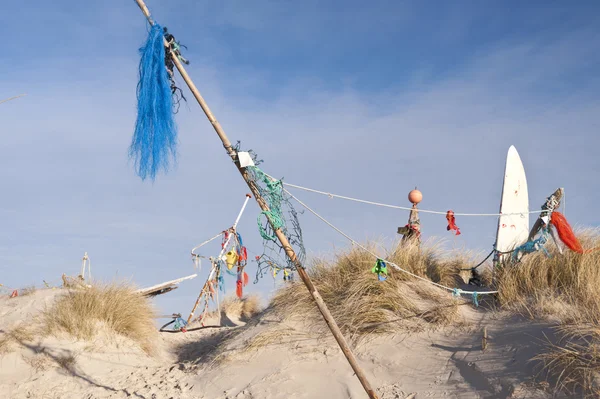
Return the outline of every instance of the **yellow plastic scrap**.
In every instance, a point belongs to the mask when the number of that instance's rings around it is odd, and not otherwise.
[[[231,270],[238,260],[238,256],[236,251],[232,250],[230,250],[230,251],[226,253],[226,263],[229,270]]]

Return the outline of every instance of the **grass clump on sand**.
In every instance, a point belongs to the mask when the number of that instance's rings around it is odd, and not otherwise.
[[[568,314],[573,315],[572,310],[578,310],[589,309],[590,305],[600,308],[600,251],[583,254],[578,254],[566,248],[561,255],[552,244],[547,244],[551,257],[546,256],[542,250],[523,257],[519,263],[498,269],[497,276],[497,286],[499,293],[499,299],[503,307],[517,310],[532,316],[556,315],[555,309],[549,303],[549,299],[564,306],[570,307]],[[579,239],[585,248],[590,248],[600,246],[600,235],[598,231],[588,230],[579,235]]]
[[[554,318],[559,324],[557,331],[560,339],[557,343],[549,345],[546,351],[535,358],[544,363],[548,371],[558,377],[559,388],[572,392],[579,390],[590,397],[600,397],[600,251],[582,254],[576,253],[566,248],[561,255],[553,244],[547,244],[551,257],[547,256],[541,251],[525,256],[518,264],[501,268],[497,272],[498,297],[503,308],[514,311],[532,318]],[[586,230],[577,235],[584,248],[593,248],[600,247],[600,235],[598,230]]]
[[[21,344],[33,341],[34,337],[34,334],[31,328],[18,327],[4,332],[0,337],[0,356],[10,352],[14,349],[15,345]]]
[[[48,333],[53,334],[64,332],[79,339],[90,340],[95,336],[100,328],[104,327],[112,332],[130,339],[138,343],[143,350],[149,354],[153,352],[158,334],[153,322],[155,312],[148,299],[136,293],[133,288],[125,284],[111,283],[113,284],[96,284],[89,289],[77,290],[70,290],[65,294],[58,297],[52,306],[43,312],[42,321],[43,329]]]
[[[392,332],[400,325],[410,329],[421,329],[427,326],[437,326],[462,321],[458,306],[460,302],[453,299],[448,292],[399,271],[388,265],[388,277],[386,281],[379,281],[376,275],[371,270],[376,261],[371,254],[357,246],[348,251],[340,253],[333,261],[319,260],[313,263],[308,271],[315,285],[341,329],[346,335],[358,339],[369,334]],[[453,287],[461,280],[460,269],[468,267],[466,260],[455,259],[451,262],[442,261],[436,246],[427,246],[401,245],[399,242],[385,258],[418,276]],[[321,330],[326,327],[318,315],[318,311],[304,285],[298,281],[278,291],[271,302],[271,309],[287,317],[298,317],[305,320],[315,321],[315,328]],[[367,244],[375,252],[380,252],[373,245]]]
[[[252,294],[245,296],[241,299],[235,296],[228,296],[221,304],[221,312],[230,317],[234,317],[240,320],[248,320],[259,313],[261,312],[260,297],[257,295]]]

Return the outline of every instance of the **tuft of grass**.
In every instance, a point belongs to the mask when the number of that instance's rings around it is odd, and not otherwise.
[[[376,261],[372,255],[360,248],[354,247],[348,251],[339,253],[334,261],[320,259],[315,261],[307,271],[342,331],[356,341],[370,334],[394,332],[399,325],[413,330],[423,328],[422,322],[431,327],[452,323],[459,319],[458,302],[445,292],[413,277],[398,271],[388,265],[388,277],[386,281],[379,281],[376,274],[370,272]],[[402,245],[399,242],[385,258],[416,275],[437,282],[454,285],[458,276],[457,269],[469,267],[458,258],[451,263],[442,261],[436,246],[428,246]],[[298,281],[278,291],[270,303],[272,309],[287,318],[296,317],[314,322],[313,327],[321,331],[325,327],[318,315],[317,308],[303,284]],[[366,247],[374,248],[372,244],[367,244]]]
[[[158,334],[153,322],[155,312],[148,299],[136,293],[133,287],[120,283],[105,284],[97,283],[92,287],[86,290],[72,290],[57,298],[53,306],[44,311],[42,317],[43,328],[47,333],[52,334],[63,332],[81,340],[91,340],[104,325],[110,331],[128,338],[138,343],[145,352],[152,354],[155,348],[155,344]]]
[[[260,296],[252,294],[242,297],[241,299],[235,296],[228,296],[221,304],[221,311],[228,316],[232,316],[241,320],[249,320],[256,315],[262,310],[260,304]]]
[[[75,355],[71,353],[66,353],[68,354],[59,355],[55,357],[55,361],[59,367],[60,367],[64,370],[74,375],[74,371],[76,366],[77,360],[76,355]]]
[[[0,356],[10,352],[11,348],[11,338],[9,334],[3,334],[0,338]]]
[[[31,367],[36,373],[47,370],[52,365],[51,361],[45,353],[38,353],[31,356],[22,356],[23,361]]]
[[[557,329],[562,336],[560,343],[549,343],[546,351],[533,358],[542,362],[546,370],[552,375],[556,376],[558,388],[571,394],[587,398],[600,398],[600,324],[597,319],[592,321],[588,320],[561,326]]]
[[[558,306],[563,307],[567,305],[577,309],[600,308],[600,251],[585,254],[581,254],[565,249],[564,254],[560,254],[552,244],[547,244],[551,257],[547,257],[542,251],[527,255],[518,264],[500,267],[496,274],[500,303],[505,308],[523,312],[531,316],[546,316],[552,313],[553,306],[550,302],[559,302]],[[579,234],[579,238],[586,249],[600,246],[600,235],[598,230],[586,230]]]
[[[16,343],[18,345],[25,343],[34,341],[35,333],[30,328],[16,327],[7,332],[3,333],[0,337],[0,356],[10,352],[14,349]]]
[[[309,333],[300,331],[294,328],[283,326],[279,326],[271,329],[266,329],[254,336],[246,342],[242,352],[246,352],[257,351],[257,350],[267,346],[280,345],[289,345],[290,339],[301,340],[314,340],[318,337]]]
[[[18,291],[19,296],[27,296],[33,294],[37,291],[37,288],[33,285],[26,287],[19,290]]]

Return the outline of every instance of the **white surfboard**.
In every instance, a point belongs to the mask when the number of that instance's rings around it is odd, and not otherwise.
[[[500,209],[501,216],[499,216],[495,248],[500,252],[504,252],[511,251],[526,241],[529,234],[529,205],[527,181],[523,165],[519,155],[515,147],[511,146],[508,151],[506,162]],[[509,258],[512,254],[506,254],[498,256],[495,260],[501,262]]]

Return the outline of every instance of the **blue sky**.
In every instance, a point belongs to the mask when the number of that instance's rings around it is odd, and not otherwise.
[[[416,185],[424,192],[423,208],[461,212],[494,212],[498,211],[505,155],[510,145],[516,145],[527,171],[531,208],[535,210],[556,187],[566,188],[568,220],[575,226],[600,226],[595,210],[600,194],[597,182],[600,115],[600,16],[598,2],[503,2],[485,6],[482,2],[331,1],[239,1],[213,2],[153,1],[148,4],[156,20],[188,46],[189,72],[230,138],[258,152],[266,172],[295,184],[375,201],[407,205],[406,194]],[[0,283],[14,287],[59,280],[62,273],[77,274],[84,250],[91,256],[93,274],[100,278],[127,277],[142,287],[195,272],[188,250],[232,224],[248,190],[224,154],[215,133],[190,94],[177,117],[180,133],[179,166],[153,183],[139,181],[126,156],[134,126],[138,52],[146,36],[145,20],[133,1],[109,1],[3,2],[0,29],[5,40],[0,71],[0,99],[27,92],[26,97],[0,105],[1,126],[0,171],[3,192],[0,201]],[[299,192],[298,196],[343,230],[360,240],[375,238],[390,242],[409,216],[405,212],[348,203]],[[448,235],[444,216],[421,215],[425,237],[445,237],[449,246],[488,253],[494,240],[496,218],[457,218],[463,234],[458,239]],[[348,242],[307,213],[300,218],[310,257],[346,247]],[[188,312],[204,279],[198,278],[156,301],[162,312]],[[259,253],[261,246],[255,221],[259,208],[252,202],[238,227],[249,249]],[[274,283],[269,278],[247,288],[269,295]],[[206,254],[218,251],[217,243]]]

